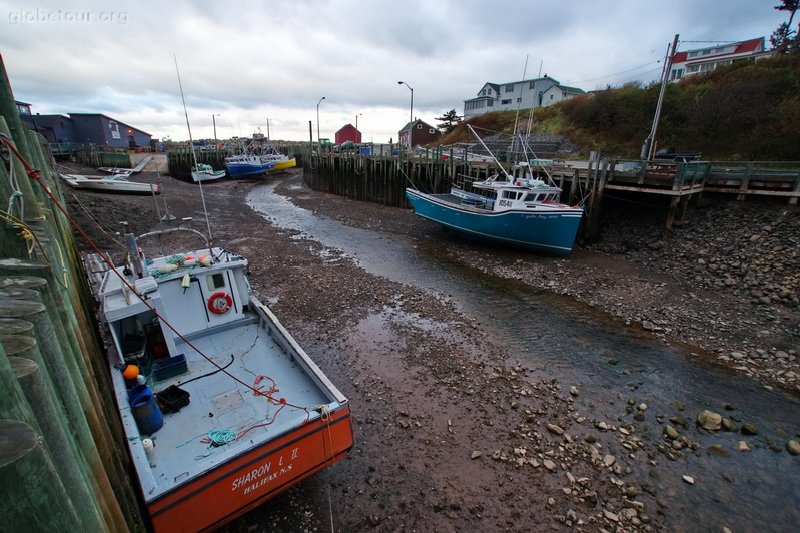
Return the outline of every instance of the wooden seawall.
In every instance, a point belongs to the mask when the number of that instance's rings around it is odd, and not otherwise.
[[[62,206],[64,199],[43,138],[25,127],[19,118],[6,72],[0,58],[0,132],[9,144],[0,167],[0,195],[4,199],[0,240],[0,426],[0,513],[5,531],[144,531],[137,500],[126,466],[128,460],[110,390],[110,380],[82,265],[69,221],[47,194],[47,189]],[[23,160],[39,172],[40,181],[29,179]]]

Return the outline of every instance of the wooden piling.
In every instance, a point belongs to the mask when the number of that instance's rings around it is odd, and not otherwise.
[[[83,531],[101,531],[107,528],[98,505],[99,501],[94,495],[88,473],[85,469],[85,462],[68,438],[68,431],[63,422],[63,413],[51,385],[51,381],[44,368],[40,367],[33,359],[23,356],[35,349],[35,340],[25,336],[0,336],[13,371],[29,403],[37,415],[47,447],[58,468],[58,473],[64,485],[70,489],[70,496]],[[21,358],[11,354],[16,352]]]
[[[68,493],[61,481],[50,457],[47,451],[40,442],[36,431],[29,425],[16,420],[0,420],[0,487],[3,487],[4,497],[0,499],[0,516],[2,516],[4,528],[15,531],[79,531],[83,530]]]

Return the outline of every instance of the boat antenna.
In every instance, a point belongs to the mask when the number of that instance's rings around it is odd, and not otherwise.
[[[526,54],[526,57],[524,67],[522,81],[524,82],[520,84],[520,98],[518,99],[513,131],[516,136],[519,114],[521,105],[522,95],[525,80],[527,73],[527,68],[528,64],[529,54]],[[512,145],[513,148],[513,142]]]
[[[500,162],[482,140],[479,135],[478,135],[470,124],[467,124],[469,131],[476,137],[478,141],[489,154],[500,168],[508,180],[508,181],[512,181],[511,177],[505,169]]]
[[[176,55],[174,52],[173,54],[176,70],[186,121],[189,137],[189,141],[193,164],[196,168],[197,162],[193,146],[193,141],[185,101]],[[212,237],[208,214],[204,197],[202,183],[201,179],[198,183],[202,204],[207,226],[209,246],[209,255],[212,255],[211,248]]]

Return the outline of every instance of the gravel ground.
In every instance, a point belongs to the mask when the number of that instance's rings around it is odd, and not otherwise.
[[[448,303],[422,291],[367,274],[345,256],[271,225],[244,206],[244,198],[254,183],[225,181],[203,186],[215,241],[249,258],[252,287],[351,402],[356,446],[346,459],[225,527],[226,531],[314,531],[334,529],[338,531],[529,531],[533,530],[624,531],[664,530],[668,513],[654,486],[626,478],[635,462],[645,463],[651,455],[632,453],[647,446],[633,425],[594,419],[575,408],[575,398],[592,393],[537,377]],[[664,240],[661,228],[664,219],[651,208],[629,213],[635,223],[622,224],[609,200],[602,241],[580,247],[568,258],[551,258],[510,250],[477,251],[469,242],[405,210],[355,202],[302,188],[300,170],[278,179],[277,191],[302,206],[350,225],[404,235],[416,240],[440,239],[450,256],[475,268],[578,299],[668,342],[682,342],[697,347],[696,355],[753,376],[767,386],[798,392],[798,242],[800,219],[796,207],[755,202],[702,205],[690,210],[687,223]],[[136,235],[154,228],[153,198],[64,191],[76,217],[107,248],[113,246],[113,232],[124,217]],[[192,216],[195,229],[204,229],[197,186],[143,172],[137,179],[161,180],[170,212],[179,218]]]

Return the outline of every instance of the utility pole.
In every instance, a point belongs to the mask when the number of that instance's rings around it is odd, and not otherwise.
[[[662,75],[662,82],[652,127],[649,135],[645,140],[641,150],[640,159],[647,161],[651,159],[651,154],[656,134],[662,106],[669,75],[679,38],[679,34],[676,34],[671,47],[668,47]]]

